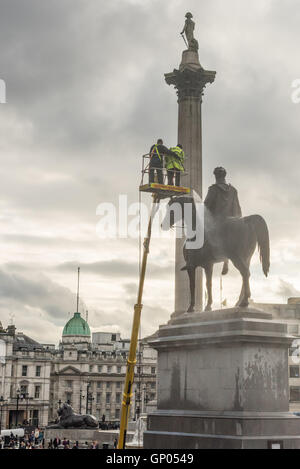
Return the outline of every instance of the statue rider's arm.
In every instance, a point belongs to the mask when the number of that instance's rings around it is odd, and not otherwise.
[[[237,191],[235,192],[234,205],[234,216],[240,218],[242,217],[242,212],[241,207],[240,205]]]
[[[213,186],[211,186],[208,190],[208,192],[204,202],[204,205],[210,210],[212,210],[214,208],[215,200],[215,191]]]

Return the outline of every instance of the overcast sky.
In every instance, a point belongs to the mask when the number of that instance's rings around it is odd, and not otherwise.
[[[0,105],[1,194],[0,201],[0,320],[5,327],[13,320],[19,330],[42,342],[58,343],[65,323],[76,308],[77,265],[81,266],[81,312],[89,311],[88,318],[92,330],[120,331],[123,337],[129,337],[138,279],[138,242],[132,239],[98,239],[96,207],[103,202],[117,202],[119,194],[127,194],[130,202],[137,201],[140,172],[140,157],[158,137],[163,137],[168,146],[177,143],[177,101],[175,91],[164,83],[164,74],[179,66],[184,44],[180,36],[186,11],[192,11],[196,24],[195,35],[199,42],[200,61],[204,68],[217,71],[216,82],[206,88],[203,104],[203,137],[204,193],[213,181],[212,171],[216,165],[226,166],[229,181],[238,189],[244,215],[260,213],[269,225],[272,251],[270,276],[265,280],[256,254],[252,266],[252,298],[262,302],[286,302],[289,296],[300,295],[299,259],[300,255],[300,197],[299,132],[300,106],[291,101],[292,81],[300,77],[299,44],[300,5],[298,0],[211,0],[207,2],[196,0],[50,0],[0,0],[0,78],[6,81],[8,103]],[[174,293],[174,240],[153,240],[145,288],[142,335],[153,333],[173,313]],[[224,281],[224,295],[231,306],[238,297],[241,281],[238,273],[230,266],[230,274]],[[219,266],[214,279],[215,307],[219,306]]]

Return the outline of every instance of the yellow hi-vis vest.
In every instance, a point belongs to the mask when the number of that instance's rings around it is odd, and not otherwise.
[[[156,155],[158,156],[161,161],[161,156],[158,150],[157,144],[155,144],[151,153],[151,157],[155,156]]]
[[[184,157],[185,157],[184,152],[180,147],[177,146],[173,148],[170,148],[170,150],[178,155],[178,158],[171,156],[168,155],[166,158],[166,169],[176,169],[180,171],[184,171],[184,165],[183,167]]]

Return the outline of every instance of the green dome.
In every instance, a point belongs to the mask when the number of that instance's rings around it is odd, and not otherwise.
[[[87,322],[82,318],[79,312],[75,312],[73,318],[70,319],[65,326],[63,330],[63,336],[89,336],[91,335],[89,326]]]

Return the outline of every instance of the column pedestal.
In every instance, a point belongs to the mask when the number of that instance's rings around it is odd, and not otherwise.
[[[144,436],[144,448],[191,448],[266,448],[277,442],[285,448],[300,448],[300,419],[289,413],[288,350],[293,338],[287,334],[287,325],[273,321],[271,314],[250,308],[234,308],[207,313],[186,314],[173,318],[168,324],[160,327],[157,338],[149,344],[158,351],[158,410],[148,415],[148,426]]]

